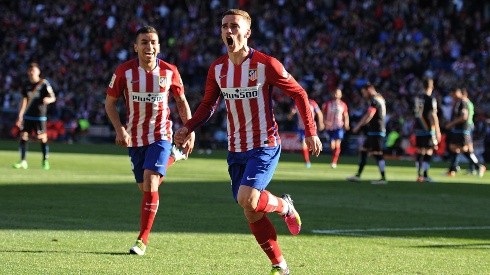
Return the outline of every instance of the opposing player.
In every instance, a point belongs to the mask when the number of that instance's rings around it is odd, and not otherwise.
[[[482,178],[487,168],[481,162],[480,164],[478,159],[474,153],[470,151],[470,144],[472,144],[472,140],[469,119],[469,112],[468,101],[463,99],[463,93],[461,88],[455,88],[451,91],[451,95],[455,103],[454,104],[450,121],[445,125],[446,129],[450,130],[450,134],[448,144],[449,144],[450,160],[450,166],[447,175],[450,176],[455,176],[456,172],[456,161],[459,153],[463,153],[478,170],[478,175]]]
[[[385,173],[385,163],[383,151],[383,140],[386,135],[385,121],[386,113],[386,104],[384,98],[376,90],[373,84],[368,83],[361,88],[361,92],[363,96],[368,102],[369,106],[366,112],[357,125],[353,128],[353,132],[357,134],[362,127],[366,127],[366,138],[363,145],[360,149],[360,155],[358,171],[355,175],[347,178],[347,180],[356,182],[360,181],[360,178],[367,161],[368,154],[371,154],[375,158],[382,178],[378,180],[371,181],[372,184],[387,184]]]
[[[41,144],[42,158],[42,168],[49,171],[50,167],[48,159],[49,155],[49,151],[47,131],[47,106],[56,101],[56,97],[52,87],[49,81],[40,77],[41,71],[38,63],[30,63],[27,70],[29,82],[22,91],[22,98],[16,122],[16,126],[20,128],[20,139],[19,148],[21,160],[12,166],[17,169],[28,169],[28,164],[26,159],[27,143],[31,135],[34,134]]]
[[[350,129],[349,120],[348,108],[346,103],[342,99],[342,91],[339,87],[333,93],[333,99],[330,100],[324,103],[322,107],[322,111],[324,115],[324,125],[330,141],[330,148],[332,152],[332,156],[331,167],[336,169],[341,150],[341,143],[344,137],[344,133]]]
[[[227,113],[228,149],[228,169],[231,180],[232,193],[236,202],[242,207],[252,233],[272,264],[271,274],[289,274],[289,269],[279,246],[275,229],[266,213],[275,212],[282,217],[293,235],[299,234],[301,227],[301,220],[290,196],[286,194],[279,198],[265,189],[270,182],[279,160],[281,149],[277,123],[274,117],[271,91],[273,86],[280,88],[284,93],[293,98],[305,125],[306,143],[310,151],[317,157],[321,151],[322,145],[316,133],[316,128],[309,107],[307,93],[286,70],[278,60],[248,46],[248,40],[251,35],[251,19],[248,13],[242,10],[230,9],[223,14],[221,29],[221,37],[229,53],[221,56],[211,64],[207,77],[204,96],[193,117],[183,127],[176,131],[175,138],[176,145],[184,145],[195,129],[207,121],[213,113],[221,97],[225,100]]]
[[[422,93],[414,98],[414,114],[415,120],[414,127],[416,154],[416,159],[415,163],[417,171],[417,182],[432,182],[432,179],[428,176],[428,172],[433,153],[441,139],[441,134],[437,112],[437,101],[432,95],[434,88],[434,81],[430,78],[423,78],[423,85],[424,89]]]
[[[302,119],[297,117],[297,130],[299,138],[299,142],[301,143],[302,153],[306,168],[311,168],[310,153],[308,147],[305,141],[305,127]],[[318,131],[322,131],[324,129],[323,120],[323,115],[319,106],[315,100],[309,98],[309,109],[315,122],[317,122],[317,127]],[[298,110],[296,106],[294,106],[288,115],[288,119],[291,120],[298,114]]]
[[[157,58],[160,51],[159,37],[156,28],[149,26],[144,26],[137,31],[136,40],[133,47],[138,57],[119,65],[112,77],[107,92],[105,108],[108,116],[116,132],[115,144],[128,148],[133,173],[139,188],[143,193],[141,205],[140,231],[135,244],[130,250],[130,254],[145,255],[148,240],[159,205],[159,186],[165,178],[167,168],[175,159],[170,157],[172,149],[172,122],[169,118],[170,110],[168,103],[170,94],[175,100],[179,115],[184,124],[192,115],[184,93],[184,87],[178,70],[176,66]],[[126,125],[122,125],[116,104],[120,98],[124,98],[126,110]],[[194,137],[192,134],[185,144],[184,152],[187,157],[194,147]]]

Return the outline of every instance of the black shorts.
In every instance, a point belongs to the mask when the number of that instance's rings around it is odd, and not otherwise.
[[[472,140],[471,135],[462,133],[450,133],[449,137],[449,141],[448,144],[456,145],[457,147],[461,147],[466,146],[472,143]]]
[[[366,136],[366,138],[364,142],[363,149],[368,151],[371,152],[382,152],[383,150],[384,137],[380,136]]]
[[[423,136],[416,136],[415,146],[418,148],[422,148],[433,149],[437,145],[437,141],[435,137],[431,135],[427,135]]]
[[[46,133],[47,128],[46,123],[47,125],[46,121],[32,120],[24,120],[22,129],[20,130],[29,134],[33,134],[39,135],[45,133]]]

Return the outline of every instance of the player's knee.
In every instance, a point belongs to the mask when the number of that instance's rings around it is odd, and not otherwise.
[[[255,211],[255,210],[257,206],[257,200],[250,196],[241,196],[239,195],[237,199],[238,203],[244,210],[251,211]]]

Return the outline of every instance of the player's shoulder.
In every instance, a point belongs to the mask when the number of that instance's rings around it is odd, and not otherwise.
[[[160,68],[173,70],[177,70],[177,66],[174,64],[168,62],[161,59],[157,58],[157,64]]]
[[[136,59],[131,59],[120,64],[116,67],[115,74],[124,74],[125,71],[137,68],[139,66],[138,64],[138,60]]]
[[[253,49],[253,54],[252,59],[257,62],[262,63],[266,65],[269,65],[280,64],[279,60],[278,60],[274,57],[263,52]]]
[[[222,55],[216,59],[211,63],[211,67],[214,67],[220,64],[225,64],[223,63],[228,62],[228,54],[223,54],[225,55]]]

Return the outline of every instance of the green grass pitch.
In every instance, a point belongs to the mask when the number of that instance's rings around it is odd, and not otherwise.
[[[10,166],[18,160],[17,142],[2,140],[0,145],[0,274],[269,274],[270,264],[250,233],[241,209],[232,199],[227,171],[225,152],[214,152],[210,155],[192,154],[190,159],[176,163],[169,169],[166,181],[160,188],[160,206],[146,255],[142,257],[129,255],[128,251],[138,234],[140,194],[134,182],[125,149],[112,145],[66,144],[51,143],[50,171],[41,170],[39,144],[30,143],[28,152],[29,170],[15,170]],[[479,177],[460,174],[453,178],[442,177],[447,163],[435,163],[431,173],[436,183],[424,184],[416,183],[413,161],[387,160],[388,186],[373,186],[368,181],[380,177],[374,162],[370,158],[361,183],[345,182],[345,178],[357,170],[357,158],[342,156],[337,170],[328,166],[329,156],[324,154],[314,159],[311,169],[305,169],[300,154],[284,153],[268,190],[275,194],[290,193],[303,220],[302,234],[292,237],[283,222],[276,214],[269,214],[276,227],[281,248],[293,274],[490,274],[490,176]]]

